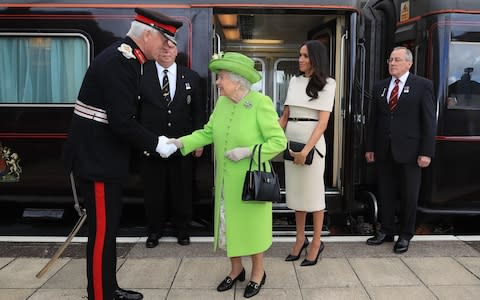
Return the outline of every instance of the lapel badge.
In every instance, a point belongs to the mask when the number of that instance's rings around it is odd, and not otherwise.
[[[252,104],[250,101],[245,101],[244,106],[246,106],[244,107],[248,109],[252,108],[253,105]]]
[[[191,88],[190,83],[188,82],[186,82],[185,85],[186,90],[190,90]]]
[[[187,95],[186,100],[187,104],[190,104],[192,99],[191,100],[191,95]]]
[[[386,92],[386,88],[385,86],[381,94],[381,97],[384,97]]]
[[[406,93],[404,94],[409,93],[410,88],[408,87],[410,86],[404,86],[403,91],[403,93]]]
[[[131,58],[135,59],[136,57],[133,53],[133,49],[127,44],[123,43],[116,49],[123,54],[123,56],[127,58],[127,59],[131,59]]]

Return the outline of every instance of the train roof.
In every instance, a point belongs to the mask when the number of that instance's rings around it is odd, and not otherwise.
[[[151,0],[133,1],[111,0],[72,1],[52,0],[32,0],[28,1],[22,0],[6,0],[0,6],[13,8],[14,7],[53,7],[66,8],[89,7],[99,8],[103,7],[132,8],[137,7],[168,8],[205,7],[232,8],[317,8],[337,10],[355,10],[359,11],[364,0],[307,0],[303,1],[281,0],[223,0],[216,1],[212,0],[173,0],[165,1]]]

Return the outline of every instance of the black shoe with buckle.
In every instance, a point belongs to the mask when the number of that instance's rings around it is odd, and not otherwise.
[[[156,247],[159,243],[159,239],[161,238],[161,235],[157,233],[150,233],[148,236],[146,243],[146,247],[148,248],[152,248]]]
[[[237,280],[241,282],[243,282],[245,279],[245,269],[242,269],[241,273],[235,278],[233,279],[229,276],[226,277],[217,287],[217,291],[221,292],[226,291],[232,288],[234,284]]]
[[[113,292],[114,300],[138,300],[143,299],[143,295],[141,293],[129,290],[121,289],[122,288],[118,288]]]
[[[393,242],[394,240],[394,236],[392,235],[388,235],[380,231],[376,233],[374,237],[367,239],[366,244],[369,245],[380,245],[385,242]]]
[[[247,285],[244,292],[244,297],[246,298],[250,298],[258,294],[261,288],[264,284],[266,280],[266,272],[264,272],[264,274],[260,283],[255,283],[257,282],[250,281]]]

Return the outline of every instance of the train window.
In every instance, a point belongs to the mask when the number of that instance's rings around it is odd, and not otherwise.
[[[265,92],[265,63],[262,59],[258,58],[253,58],[253,59],[255,63],[255,69],[262,75],[262,79],[258,82],[252,85],[252,90],[254,90],[263,93]]]
[[[480,110],[480,58],[477,53],[480,53],[480,42],[451,41],[449,51],[449,66],[448,89],[448,95],[447,108],[451,109],[476,110]]]
[[[61,34],[41,34],[37,35],[15,34],[9,34],[1,33],[0,38],[0,46],[2,53],[0,68],[0,104],[56,104],[75,103],[81,83],[89,63],[89,53],[88,42],[83,36],[76,34],[69,35]]]
[[[274,99],[273,99],[277,113],[278,113],[280,116],[283,110],[283,105],[285,101],[287,94],[289,82],[292,77],[298,74],[298,58],[282,58],[275,61],[274,68]]]

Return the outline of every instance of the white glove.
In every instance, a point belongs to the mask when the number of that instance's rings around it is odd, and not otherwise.
[[[180,149],[183,148],[183,143],[178,139],[176,139],[172,138],[167,141],[167,144],[172,144],[176,146],[176,148]]]
[[[160,136],[158,139],[159,141],[156,148],[156,152],[158,152],[162,158],[167,158],[177,150],[177,148],[174,144],[170,144],[166,143],[170,140],[168,138],[164,136]]]
[[[250,157],[252,154],[252,150],[248,147],[238,147],[227,151],[224,156],[231,160],[236,162],[242,159]]]

